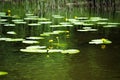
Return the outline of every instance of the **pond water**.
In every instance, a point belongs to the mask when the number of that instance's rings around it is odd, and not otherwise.
[[[60,53],[33,53],[21,52],[20,49],[25,49],[26,47],[32,45],[30,44],[26,44],[22,43],[22,41],[17,42],[13,42],[2,40],[0,40],[0,71],[4,71],[9,73],[6,75],[0,75],[0,80],[89,80],[120,80],[120,35],[119,37],[120,31],[119,25],[118,28],[102,29],[101,31],[93,32],[80,32],[75,29],[79,28],[81,27],[59,28],[53,29],[46,27],[53,24],[54,24],[54,23],[37,25],[37,27],[35,28],[36,25],[34,26],[31,27],[25,24],[31,23],[24,20],[26,23],[21,25],[17,24],[16,27],[12,26],[6,26],[0,25],[0,33],[1,37],[8,38],[21,38],[26,39],[26,37],[33,36],[40,36],[41,33],[43,35],[44,31],[52,31],[57,29],[63,30],[61,29],[68,30],[64,33],[60,34],[55,34],[51,36],[41,36],[45,38],[46,39],[39,40],[38,38],[39,43],[35,45],[40,45],[44,46],[44,45],[50,48],[61,49],[76,49],[80,50],[80,52],[76,54],[63,54],[59,52]],[[120,23],[120,18],[119,20],[120,15],[119,13],[111,14],[105,13],[107,14],[101,13],[102,15],[99,14],[95,12],[96,13],[86,13],[90,16],[99,16],[104,17],[109,19],[109,22],[115,22]],[[90,45],[89,42],[90,41],[94,39],[101,39],[104,38],[108,39],[113,42],[110,44],[96,44]],[[5,32],[13,30],[18,34],[8,34]],[[56,24],[60,21],[58,20],[53,20],[51,21],[56,23],[55,24]]]

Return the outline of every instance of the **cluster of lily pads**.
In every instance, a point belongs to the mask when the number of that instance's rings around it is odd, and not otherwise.
[[[33,14],[25,14],[25,18],[23,19],[20,18],[15,16],[6,16],[4,12],[0,12],[0,25],[6,27],[4,26],[13,27],[17,26],[21,27],[20,25],[27,27],[40,28],[40,32],[41,31],[39,35],[30,35],[26,37],[27,36],[20,38],[11,38],[1,37],[0,40],[5,41],[11,41],[13,42],[20,41],[24,44],[28,44],[31,46],[28,46],[24,49],[20,49],[21,52],[39,53],[66,53],[73,54],[78,53],[81,51],[77,49],[69,49],[49,48],[50,47],[46,45],[40,46],[41,45],[40,41],[43,40],[44,42],[46,41],[46,37],[48,37],[49,41],[45,43],[53,44],[54,46],[53,40],[52,38],[56,37],[57,43],[56,42],[57,46],[58,46],[63,43],[60,43],[59,36],[68,35],[66,36],[70,35],[70,31],[74,28],[79,32],[87,32],[96,31],[96,33],[99,29],[100,28],[105,28],[118,27],[120,24],[120,23],[116,23],[108,22],[110,21],[106,18],[98,17],[82,17],[76,16],[73,18],[67,18],[63,16],[59,15],[54,15],[50,16],[53,17],[50,19],[46,18],[42,18]],[[109,44],[113,42],[109,40],[101,38],[102,39],[95,39],[90,41],[89,44]],[[9,35],[13,35],[18,36],[18,32],[12,30],[7,32],[5,32]],[[33,32],[35,32],[34,30]]]

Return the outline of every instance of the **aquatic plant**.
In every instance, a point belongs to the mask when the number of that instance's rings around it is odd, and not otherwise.
[[[0,76],[7,75],[8,73],[9,72],[0,71]]]

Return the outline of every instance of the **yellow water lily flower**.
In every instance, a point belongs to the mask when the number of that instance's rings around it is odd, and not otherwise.
[[[49,42],[53,42],[52,38],[50,41],[49,39]]]
[[[79,17],[76,16],[73,18],[77,19]]]
[[[106,47],[106,45],[101,45],[101,49],[105,49]]]
[[[65,18],[65,21],[68,21],[68,18]]]

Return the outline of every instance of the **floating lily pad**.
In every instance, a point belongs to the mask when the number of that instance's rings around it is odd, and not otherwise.
[[[106,39],[96,39],[92,40],[88,43],[91,44],[111,44],[112,42],[110,40]]]
[[[6,24],[3,26],[15,26],[15,24]]]
[[[53,31],[53,33],[59,33],[57,34],[63,33],[67,33],[69,31],[59,30],[55,30],[57,31]]]
[[[37,22],[40,24],[51,24],[53,22],[49,21],[46,21],[42,22]]]
[[[6,41],[8,39],[12,39],[10,38],[0,38],[0,41]]]
[[[21,22],[17,21],[19,22],[13,22],[16,24],[26,24],[28,22],[19,21]]]
[[[38,21],[47,21],[51,19],[43,18],[38,18]]]
[[[68,22],[62,22],[58,24],[65,25],[70,25],[72,23]]]
[[[26,37],[26,39],[31,39],[36,40],[45,39],[42,37]]]
[[[102,18],[100,19],[98,20],[100,21],[108,21],[108,18]]]
[[[88,32],[90,30],[80,29],[76,31],[84,32]]]
[[[5,75],[9,74],[7,73],[9,72],[0,71],[0,76]]]
[[[89,42],[89,44],[103,44],[103,42],[101,41],[93,41]]]
[[[65,18],[63,16],[59,15],[52,15],[53,18]]]
[[[32,23],[27,25],[31,26],[40,26],[42,24],[36,23]]]
[[[78,22],[80,20],[72,19],[67,19],[67,21],[72,22]]]
[[[93,26],[95,24],[92,24],[84,23],[83,26]]]
[[[52,31],[54,32],[45,32],[42,34],[39,35],[41,36],[47,36],[59,34],[59,33]]]
[[[24,39],[20,38],[12,39],[14,38],[8,38],[10,39],[6,39],[5,41],[10,42],[15,42],[24,41]]]
[[[108,22],[97,22],[98,25],[104,25],[108,24]]]
[[[73,25],[69,24],[63,24],[60,26],[67,27],[73,27]]]
[[[59,53],[63,51],[64,50],[58,49],[51,49],[47,51],[49,52],[47,53]]]
[[[47,47],[45,46],[41,46],[38,45],[34,46],[29,46],[25,48],[27,49],[43,49]]]
[[[56,28],[59,27],[64,27],[61,25],[51,25],[49,26],[54,28],[55,26]]]
[[[25,52],[32,53],[47,53],[47,50],[43,50],[37,49],[36,50],[32,49],[20,49],[21,52]]]
[[[48,33],[44,33],[39,35],[42,36],[46,36],[46,37],[50,36],[50,35],[52,32]]]
[[[102,26],[105,28],[117,27],[117,25],[104,25],[106,26]]]
[[[83,29],[76,30],[82,32],[94,31],[98,31],[98,29],[93,29],[90,27],[83,27]]]
[[[23,22],[25,20],[21,19],[15,19],[11,21],[15,22]]]
[[[88,30],[92,29],[90,28],[92,27],[83,27],[83,29]]]
[[[38,44],[40,42],[37,41],[29,40],[26,40],[22,41],[22,43],[29,44]]]
[[[7,34],[17,35],[16,34],[16,32],[12,31],[8,31]]]
[[[4,12],[0,12],[0,16],[3,15],[5,16],[7,14]]]
[[[19,50],[23,52],[34,53],[59,53],[63,50],[59,49],[49,49],[51,50],[45,49],[21,49]]]
[[[108,25],[120,25],[120,23],[111,23],[113,22],[110,23],[109,21]]]
[[[0,22],[4,22],[8,20],[6,19],[0,19]]]
[[[29,16],[33,16],[35,14],[27,13],[24,15]]]
[[[85,22],[80,22],[76,21],[78,22],[71,22],[75,25],[83,25],[84,23]]]
[[[60,53],[67,54],[67,53],[70,54],[75,54],[80,52],[80,50],[74,49],[67,49],[69,50],[64,50]]]
[[[38,20],[38,18],[36,18],[26,17],[28,18],[24,18],[24,20]]]
[[[89,18],[87,17],[76,17],[76,19],[81,20],[87,20]]]
[[[98,22],[100,20],[98,19],[88,19],[90,20],[86,20],[86,22]]]
[[[89,31],[98,31],[98,29],[89,29]]]

